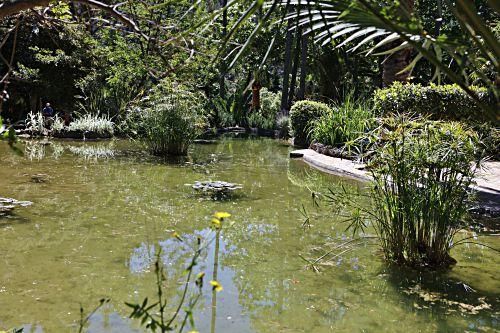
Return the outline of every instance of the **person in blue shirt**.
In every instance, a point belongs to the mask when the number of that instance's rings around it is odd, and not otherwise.
[[[54,115],[54,111],[50,104],[51,103],[47,103],[45,107],[44,107],[42,111],[42,115],[46,118],[53,117]]]

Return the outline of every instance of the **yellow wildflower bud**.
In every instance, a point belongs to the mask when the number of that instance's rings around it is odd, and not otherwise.
[[[213,218],[212,221],[212,226],[216,229],[220,229],[222,226],[221,221],[219,219]]]
[[[213,281],[210,281],[211,286],[212,284],[212,290],[216,290],[214,291],[219,292],[223,290],[222,284],[221,286],[220,283],[216,281],[212,280]]]
[[[226,212],[217,212],[213,215],[218,219],[221,219],[228,218],[232,215]]]

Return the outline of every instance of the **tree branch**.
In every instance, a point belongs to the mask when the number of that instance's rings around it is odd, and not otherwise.
[[[147,39],[148,37],[142,33],[134,21],[118,10],[118,7],[125,3],[120,3],[109,5],[96,0],[63,0],[66,2],[82,3],[106,12],[124,24],[128,26],[143,37]],[[36,7],[48,7],[52,0],[15,0],[13,1],[4,1],[0,6],[0,20],[2,20],[9,16],[13,15],[25,10],[32,9]]]

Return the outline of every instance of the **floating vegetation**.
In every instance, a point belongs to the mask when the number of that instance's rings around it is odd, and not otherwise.
[[[214,199],[222,199],[230,196],[236,191],[243,188],[241,184],[236,184],[223,181],[197,181],[193,184],[187,184],[195,190],[200,193],[210,195]]]
[[[43,183],[47,182],[50,177],[46,174],[40,173],[38,174],[34,174],[30,176],[31,182],[36,183]]]
[[[25,207],[29,206],[33,203],[29,201],[19,201],[15,199],[10,198],[6,198],[0,197],[0,216],[4,216],[11,213],[15,208],[20,207]]]

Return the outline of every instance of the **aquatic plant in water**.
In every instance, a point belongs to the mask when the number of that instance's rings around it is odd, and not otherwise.
[[[144,103],[145,105],[142,113],[141,128],[139,132],[151,152],[156,155],[186,155],[189,147],[193,141],[202,131],[205,121],[202,115],[200,99],[198,95],[191,92],[185,87],[167,82],[164,82],[154,89]]]
[[[332,193],[327,197],[332,202],[352,205],[354,208],[350,218],[351,228],[355,231],[366,228],[369,221],[373,224],[385,256],[389,260],[403,265],[436,267],[453,265],[456,261],[449,255],[451,248],[460,244],[465,240],[454,240],[455,235],[463,228],[467,226],[468,209],[471,198],[471,186],[481,161],[481,151],[477,134],[468,130],[458,123],[445,123],[420,119],[410,119],[406,116],[399,116],[389,119],[385,119],[379,129],[371,133],[374,151],[368,167],[374,180],[371,187],[372,206],[368,208],[356,205],[356,199],[349,198],[347,193]]]
[[[27,116],[26,123],[26,129],[32,133],[32,135],[44,135],[48,132],[47,131],[45,127],[45,120],[41,112],[35,113],[34,113],[30,111]]]

